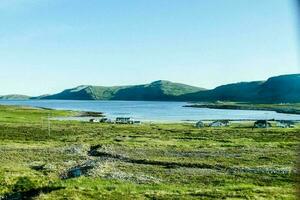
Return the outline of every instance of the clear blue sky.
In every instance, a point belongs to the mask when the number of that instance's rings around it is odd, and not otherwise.
[[[259,80],[275,75],[293,73],[299,73],[297,28],[294,2],[286,0],[108,0],[0,0],[0,65],[1,69],[0,78],[0,94],[20,93],[30,95],[38,95],[46,93],[54,93],[64,89],[84,84],[99,85],[112,85],[139,84],[161,79],[175,81],[208,88],[212,88],[221,84],[240,81]]]

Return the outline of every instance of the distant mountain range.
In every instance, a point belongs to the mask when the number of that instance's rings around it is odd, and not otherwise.
[[[169,81],[161,81],[156,81],[149,84],[142,85],[124,86],[102,87],[104,86],[79,86],[75,88],[64,90],[63,92],[56,94],[42,97],[41,99],[54,99],[77,100],[136,100],[163,101],[174,100],[180,96],[186,94],[194,93],[205,90],[205,89],[187,85],[178,83],[174,83]]]
[[[153,82],[149,84],[128,86],[117,86],[109,87],[84,85],[74,88],[65,90],[59,93],[52,95],[44,95],[37,97],[30,97],[22,95],[14,95],[0,96],[0,99],[52,99],[75,100],[136,100],[159,101],[200,101],[204,102],[219,101],[253,102],[262,103],[289,103],[300,102],[300,74],[292,74],[286,75],[272,77],[265,81],[243,82],[223,85],[210,90],[178,83],[162,80]]]
[[[31,98],[30,96],[16,94],[13,94],[9,95],[4,95],[0,96],[0,100],[27,100]]]

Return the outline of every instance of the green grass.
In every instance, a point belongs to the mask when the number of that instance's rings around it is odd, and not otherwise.
[[[51,121],[51,132],[49,136],[46,120],[48,116],[60,116],[75,115],[75,112],[37,109],[6,106],[0,106],[0,196],[30,195],[36,199],[223,199],[294,199],[295,187],[296,183],[294,169],[296,161],[300,129],[297,127],[293,129],[272,128],[268,129],[252,129],[250,124],[235,124],[230,127],[197,129],[191,124],[158,124],[126,125],[104,124],[70,121]],[[87,162],[93,162],[94,166],[81,177],[66,179],[60,177],[74,166],[80,166]],[[96,145],[102,145],[96,151],[109,156],[92,156],[88,154],[90,147]]]

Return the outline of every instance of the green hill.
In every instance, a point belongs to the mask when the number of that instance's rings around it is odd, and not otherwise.
[[[92,86],[87,86],[83,85],[71,89],[67,89],[60,93],[55,94],[42,97],[40,98],[43,99],[54,99],[73,100],[107,100],[112,99],[113,95],[114,97],[115,92],[122,88],[123,87],[112,87]]]
[[[220,86],[215,88],[216,89],[210,90],[202,91],[190,94],[182,95],[179,100],[200,101],[254,101],[257,95],[258,91],[260,87],[263,82],[259,81],[254,81],[256,82],[243,82],[225,85]]]
[[[57,99],[80,100],[149,100],[153,101],[157,100],[163,100],[167,101],[170,100],[174,100],[181,95],[198,92],[205,89],[182,84],[170,82],[171,81],[156,81],[149,84],[129,86],[115,86],[111,87],[97,86],[79,86],[75,88],[64,90],[63,92],[56,94],[43,97],[40,99]]]
[[[117,100],[146,100],[157,101],[161,100],[163,101],[174,100],[181,95],[182,95],[195,92],[204,90],[204,89],[183,84],[170,82],[171,81],[163,81],[159,80],[161,81],[156,81],[149,84],[144,85],[140,85],[124,88],[117,91],[115,95],[112,99]]]
[[[253,102],[276,103],[300,102],[300,74],[292,74],[290,75],[285,75],[273,77],[270,78],[266,81],[244,82],[224,85],[211,90],[201,91],[191,94],[182,95],[179,100],[200,101],[224,101],[247,102]]]
[[[263,83],[258,92],[257,99],[257,100],[263,102],[266,100],[269,102],[275,102],[279,103],[283,102],[288,102],[292,103],[296,102],[300,102],[300,74],[293,74],[291,75],[284,75],[270,78],[265,82]]]
[[[36,97],[30,97],[23,95],[10,95],[0,96],[0,99],[18,99],[22,100],[27,99],[51,99],[74,100],[137,100],[160,101],[187,101],[202,102],[225,101],[242,102],[265,103],[293,103],[300,102],[300,74],[291,74],[272,77],[265,81],[241,82],[219,86],[214,89],[208,90],[201,88],[163,80],[156,81],[149,84],[126,86],[111,86],[113,87],[83,85],[70,89],[65,90],[59,93],[52,95],[44,95]]]

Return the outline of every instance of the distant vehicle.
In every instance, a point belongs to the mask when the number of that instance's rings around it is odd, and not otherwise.
[[[285,120],[281,120],[277,122],[277,127],[286,128],[294,128],[295,126],[293,121]]]
[[[254,124],[254,128],[267,128],[271,127],[271,123],[266,120],[257,120]]]
[[[229,126],[229,121],[227,120],[218,120],[213,122],[208,126],[213,127],[222,127]]]

